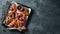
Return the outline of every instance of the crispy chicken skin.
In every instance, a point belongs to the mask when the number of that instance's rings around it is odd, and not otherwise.
[[[12,3],[14,4],[11,4],[9,11],[10,9],[13,13],[15,11],[17,7],[16,4]]]
[[[17,11],[16,16],[16,18],[18,18],[22,16],[23,16],[21,11],[19,14]]]
[[[22,12],[27,16],[29,15],[28,9],[26,9]]]
[[[9,24],[12,20],[12,18],[8,16],[6,18],[6,24]]]
[[[24,20],[26,16],[25,15],[23,12],[19,12],[21,13],[16,13],[16,18],[22,20],[23,19]]]
[[[14,18],[13,21],[8,25],[11,27],[15,25],[16,25],[16,20]]]
[[[15,16],[15,14],[13,13],[8,13],[8,16],[12,18],[12,20]]]
[[[19,27],[22,27],[23,23],[23,21],[15,20],[13,20],[9,25],[10,27],[14,26],[17,27],[15,26]]]
[[[21,21],[17,20],[17,25],[18,27],[22,27],[23,25],[23,21]]]
[[[14,17],[15,14],[14,13],[16,9],[16,4],[13,3],[13,5],[12,3],[8,11],[8,14],[5,21],[6,21],[6,25],[7,24],[11,23],[15,16]]]

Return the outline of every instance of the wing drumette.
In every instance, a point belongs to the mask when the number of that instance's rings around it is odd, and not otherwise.
[[[16,11],[16,6],[17,8],[16,4],[12,3],[10,7],[9,11],[14,12]]]
[[[6,20],[6,24],[9,24],[12,20],[12,18],[8,16],[7,15],[5,22]]]

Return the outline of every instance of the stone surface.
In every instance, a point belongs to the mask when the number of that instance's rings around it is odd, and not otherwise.
[[[0,34],[60,34],[60,0],[12,0],[18,2],[27,6],[31,7],[32,9],[32,15],[28,25],[28,31],[22,33],[14,31],[11,31],[7,30],[6,32],[2,32],[2,30],[1,29],[4,28],[1,24],[2,22],[0,19],[0,23]],[[3,6],[6,2],[7,1],[11,1],[9,0],[0,0],[0,18],[2,15],[2,4]],[[6,6],[5,8],[7,9]],[[6,11],[6,10],[5,9],[5,11]]]

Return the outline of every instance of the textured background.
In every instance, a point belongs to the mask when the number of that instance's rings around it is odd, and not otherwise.
[[[1,28],[2,30],[3,26],[1,24],[2,22],[0,18],[0,33],[1,34],[60,34],[60,0],[13,0],[15,1],[28,6],[32,8],[33,12],[32,10],[33,13],[28,25],[28,31],[27,31],[23,33],[18,32],[14,31],[11,31],[7,30],[6,32],[2,32]],[[5,4],[7,0],[1,0],[0,1],[0,17],[2,16],[2,5],[4,5]],[[6,10],[8,8],[4,6]],[[5,9],[4,11],[6,11]],[[8,0],[9,1],[11,0]]]

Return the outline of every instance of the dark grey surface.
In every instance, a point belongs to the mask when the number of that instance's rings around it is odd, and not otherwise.
[[[2,30],[1,30],[3,27],[3,25],[2,27],[0,22],[0,33],[1,34],[60,34],[60,0],[13,0],[15,1],[28,6],[32,8],[33,9],[32,13],[33,12],[31,19],[28,25],[28,31],[27,31],[24,33],[17,32],[15,31],[11,31],[7,30],[7,32],[2,32]],[[1,5],[0,6],[0,18],[2,15],[2,6],[4,3],[5,5],[5,3],[7,0],[0,0],[0,4],[1,4],[2,2],[2,5]],[[8,0],[9,1],[11,0]],[[0,19],[0,21],[1,21],[1,20]]]

